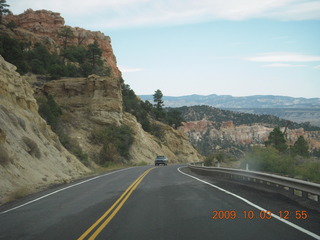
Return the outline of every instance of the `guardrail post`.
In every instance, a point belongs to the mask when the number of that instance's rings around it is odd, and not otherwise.
[[[246,165],[246,171],[250,170],[249,169],[249,165],[247,163]]]

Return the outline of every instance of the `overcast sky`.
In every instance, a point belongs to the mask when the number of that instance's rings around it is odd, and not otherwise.
[[[45,9],[61,13],[67,25],[81,27],[94,31],[100,31],[111,37],[113,49],[125,81],[138,94],[152,94],[159,88],[166,96],[179,96],[193,94],[207,95],[211,94],[241,96],[258,95],[280,95],[311,98],[320,96],[320,0],[129,0],[7,0],[13,14],[19,14],[30,7],[34,10]]]

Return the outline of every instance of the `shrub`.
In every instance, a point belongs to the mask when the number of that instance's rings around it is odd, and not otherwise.
[[[215,158],[215,156],[213,155],[209,155],[211,156],[207,156],[204,162],[204,165],[207,166],[213,166]]]
[[[119,162],[121,161],[121,157],[118,151],[116,146],[112,143],[104,143],[99,155],[99,164],[104,166],[107,167],[109,162]]]
[[[253,147],[252,151],[246,154],[241,164],[244,168],[245,164],[249,164],[250,171],[251,170],[270,172],[285,174],[287,174],[292,173],[292,172],[294,165],[294,159],[288,155],[282,154],[278,152],[275,148],[269,147],[265,148],[259,147]]]
[[[39,109],[39,113],[41,116],[41,117],[45,119],[50,126],[51,124],[52,129],[56,132],[58,128],[58,126],[60,119],[59,119],[62,114],[62,111],[60,107],[55,101],[52,95],[50,95],[45,99],[38,99]]]
[[[25,136],[23,136],[22,139],[25,144],[26,144],[29,149],[27,150],[30,155],[39,159],[41,157],[41,153],[39,148],[38,147],[37,143],[33,140]]]
[[[6,149],[3,145],[4,144],[0,144],[0,163],[1,165],[5,165],[8,164],[11,160],[11,159]]]
[[[79,144],[77,140],[68,136],[67,134],[63,133],[58,133],[61,144],[69,151],[77,157],[84,165],[89,166],[88,156],[89,155],[84,152],[83,151]]]
[[[16,27],[17,29],[17,24],[13,21],[9,21],[11,22],[7,23],[6,27],[10,29],[11,30],[15,29]]]
[[[91,137],[91,141],[96,144],[102,144],[103,146],[100,152],[99,157],[99,164],[104,164],[105,162],[112,161],[117,162],[121,161],[121,158],[126,159],[130,158],[129,151],[134,139],[133,131],[129,126],[125,125],[121,125],[120,127],[117,127],[110,125],[102,129],[98,129],[93,132]]]
[[[161,140],[164,140],[164,137],[165,133],[161,126],[159,124],[153,123],[150,128],[150,130],[151,128],[150,133],[156,137]]]
[[[302,177],[303,179],[315,182],[320,182],[320,163],[319,161],[317,162],[307,162],[296,166],[295,171],[295,175]]]

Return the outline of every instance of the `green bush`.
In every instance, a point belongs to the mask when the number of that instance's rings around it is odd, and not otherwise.
[[[247,153],[242,161],[241,166],[243,167],[247,164],[249,164],[249,169],[251,170],[269,172],[285,174],[293,173],[294,164],[294,160],[291,156],[279,153],[279,151],[272,147],[263,148],[261,147],[253,147],[252,151]]]
[[[158,123],[153,123],[152,125],[151,123],[150,132],[150,133],[156,137],[161,140],[164,140],[165,133],[161,126],[162,125],[156,124]]]
[[[47,98],[43,98],[37,99],[39,105],[39,109],[38,111],[42,118],[44,118],[47,122],[52,128],[52,130],[56,132],[57,134],[58,125],[59,127],[60,118],[62,114],[62,111],[60,107],[55,101],[52,95],[48,95],[48,97]]]
[[[308,180],[314,182],[320,182],[320,163],[319,161],[317,162],[309,162],[296,166],[295,171],[295,175],[296,175],[303,178],[304,180]]]
[[[214,155],[210,155],[208,156],[207,156],[204,162],[204,165],[207,166],[213,166],[215,161],[215,156]]]
[[[118,162],[124,159],[129,159],[129,151],[132,144],[134,140],[134,135],[132,129],[126,125],[122,125],[118,127],[111,125],[105,127],[101,129],[98,129],[92,133],[91,139],[93,143],[103,145],[101,152],[100,150],[99,164],[104,165],[104,163],[109,161]]]
[[[0,54],[4,59],[17,67],[17,71],[21,74],[23,74],[29,71],[28,60],[27,62],[26,56],[24,52],[24,44],[15,39],[10,38],[6,36],[2,35],[1,37],[0,35]]]
[[[302,159],[288,154],[284,154],[280,152],[274,148],[270,147],[266,148],[258,147],[253,147],[253,148],[241,161],[241,167],[244,168],[246,164],[249,164],[249,169],[251,170],[282,174],[283,175],[288,175],[291,177],[298,177],[307,180],[316,182],[320,182],[320,164],[319,160],[307,158]]]

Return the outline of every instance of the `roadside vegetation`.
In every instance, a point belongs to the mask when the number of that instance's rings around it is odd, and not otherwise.
[[[39,107],[39,113],[44,120],[50,125],[52,130],[57,134],[61,143],[64,147],[78,158],[84,165],[89,166],[88,156],[82,149],[79,144],[77,140],[69,136],[64,129],[62,120],[63,116],[63,111],[59,105],[57,104],[52,95],[48,95],[47,97],[43,98],[38,98],[37,100]]]
[[[269,135],[264,147],[260,146],[255,146],[249,149],[242,158],[238,161],[234,158],[229,156],[222,151],[216,153],[208,156],[207,157],[204,163],[207,166],[216,166],[219,164],[223,164],[220,166],[235,167],[237,162],[240,168],[244,169],[248,166],[249,170],[265,172],[287,176],[315,182],[320,182],[320,162],[318,158],[314,157],[310,157],[309,148],[307,141],[301,135],[297,140],[294,145],[290,146],[286,144],[285,134],[281,131],[279,127],[276,127]]]
[[[308,144],[302,135],[299,137],[293,146],[288,146],[286,142],[285,135],[278,126],[269,134],[268,141],[265,142],[265,147],[253,147],[245,156],[241,161],[242,168],[247,164],[248,164],[250,170],[269,172],[300,178],[315,182],[320,182],[320,163],[319,159],[310,157]]]

